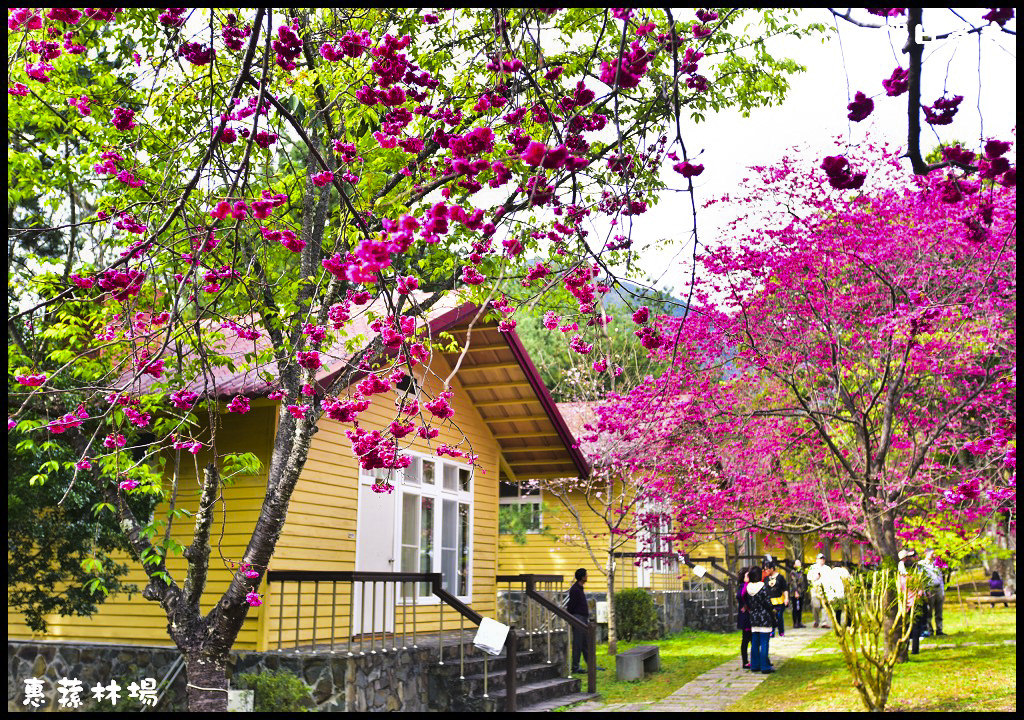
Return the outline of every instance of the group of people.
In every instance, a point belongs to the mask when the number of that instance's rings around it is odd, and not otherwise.
[[[785,629],[784,619],[786,608],[792,604],[794,615],[793,627],[802,627],[799,608],[806,593],[806,587],[798,583],[794,585],[791,598],[789,585],[785,577],[779,573],[777,566],[771,556],[767,556],[761,567],[746,568],[741,573],[737,595],[738,607],[737,625],[742,631],[741,653],[744,669],[766,674],[775,672],[769,657],[769,641],[777,629],[780,636],[784,636]],[[748,661],[748,645],[750,652]]]
[[[766,561],[763,567],[749,567],[742,570],[736,599],[739,610],[736,620],[737,627],[744,632],[740,648],[743,660],[743,669],[766,674],[775,672],[768,654],[768,641],[778,626],[780,636],[786,634],[782,622],[786,607],[790,602],[790,591],[773,561]],[[749,645],[751,649],[750,660],[745,652]]]
[[[775,672],[769,657],[769,640],[776,635],[785,636],[785,611],[788,606],[792,611],[792,628],[803,628],[802,617],[806,601],[810,600],[814,627],[830,628],[827,615],[822,618],[823,600],[839,598],[844,594],[843,580],[850,574],[843,566],[828,567],[824,554],[819,553],[813,565],[804,574],[800,560],[795,560],[789,581],[779,572],[776,561],[768,554],[760,566],[742,569],[737,595],[737,627],[742,631],[741,652],[742,668],[765,674]],[[933,634],[943,636],[943,611],[945,588],[942,570],[936,565],[934,550],[928,549],[919,563],[913,550],[901,550],[898,554],[898,580],[906,592],[908,575],[916,568],[927,578],[923,593],[908,593],[908,611],[913,623],[911,633],[912,653],[919,653],[919,639]],[[589,622],[589,612],[584,589],[587,573],[585,568],[579,568],[575,574],[576,583],[569,590],[567,610],[584,622]],[[580,659],[588,657],[585,633],[574,629],[572,648],[572,673],[581,672]],[[1004,594],[998,573],[993,573],[990,587],[992,596]]]
[[[843,580],[850,575],[844,567],[829,568],[824,555],[819,553],[814,564],[804,574],[801,561],[795,560],[789,581],[779,571],[776,561],[768,554],[760,567],[746,568],[741,572],[737,595],[737,626],[742,632],[741,649],[742,667],[753,672],[770,673],[774,671],[769,656],[769,641],[777,632],[780,638],[785,636],[785,614],[787,606],[792,612],[792,628],[803,628],[803,613],[809,600],[815,627],[830,627],[827,615],[822,618],[823,600],[827,595],[830,599],[844,596]],[[751,650],[748,659],[748,646]]]

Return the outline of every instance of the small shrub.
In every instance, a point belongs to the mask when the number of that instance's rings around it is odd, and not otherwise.
[[[653,598],[646,590],[639,588],[622,590],[615,595],[615,614],[617,634],[619,638],[625,641],[655,639],[660,636],[657,612]]]
[[[237,676],[237,688],[254,690],[254,712],[265,712],[310,711],[313,706],[310,687],[300,678],[285,671],[268,671],[259,673],[247,673]]]

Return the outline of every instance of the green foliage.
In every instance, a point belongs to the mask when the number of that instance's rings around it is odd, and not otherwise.
[[[624,289],[615,300],[604,307],[609,321],[592,354],[583,356],[567,351],[559,329],[549,330],[543,325],[543,315],[557,305],[557,298],[550,298],[544,306],[537,306],[531,314],[516,315],[516,331],[554,399],[559,402],[600,399],[609,392],[636,386],[645,375],[657,376],[666,368],[640,346],[634,334],[636,326],[631,317],[634,310],[644,304],[650,308],[652,316],[679,313],[678,303],[667,293],[637,288],[634,295]],[[607,358],[609,369],[602,373],[593,372],[592,363],[601,358]],[[612,370],[617,365],[624,370],[617,379]],[[566,317],[561,324],[569,323],[572,317]]]
[[[659,626],[655,604],[652,595],[642,588],[633,588],[621,591],[615,594],[615,616],[617,633],[620,638],[627,641],[650,639],[657,639],[660,635]]]
[[[887,568],[843,579],[843,594],[830,592],[826,587],[824,604],[850,673],[867,711],[883,711],[888,700],[895,665],[905,651],[910,635],[914,614],[909,607],[911,598],[918,598],[917,606],[921,605],[924,582],[919,574],[913,572],[905,578],[905,583],[899,582],[897,573]]]
[[[544,503],[539,503],[539,511],[534,504],[527,503],[525,504],[503,504],[499,506],[499,533],[512,536],[516,543],[522,545],[526,543],[526,534],[531,533],[545,533],[548,528],[543,523],[543,516],[552,510]]]
[[[240,689],[250,689],[255,691],[254,708],[255,712],[312,712],[313,704],[310,687],[301,679],[295,675],[284,671],[271,671],[259,673],[245,673],[237,677],[237,684]]]
[[[74,449],[63,443],[44,443],[45,449],[8,435],[8,578],[10,607],[24,613],[27,625],[34,631],[46,632],[45,616],[50,614],[90,616],[110,593],[139,592],[137,586],[123,582],[129,567],[113,560],[110,553],[129,550],[112,513],[91,511],[105,498],[102,487],[90,473],[82,472],[72,486],[72,471],[65,468],[75,458]],[[131,506],[142,518],[152,511],[153,501],[140,496],[131,499]],[[35,472],[41,464],[51,466],[48,476]]]

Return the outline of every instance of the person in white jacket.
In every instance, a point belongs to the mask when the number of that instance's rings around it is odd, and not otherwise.
[[[815,564],[808,569],[807,577],[811,598],[811,604],[815,628],[819,627],[820,623],[823,627],[829,627],[826,615],[822,624],[822,601],[824,589],[824,584],[832,570],[825,563],[825,557],[821,552],[816,557]]]
[[[926,601],[929,607],[931,617],[934,618],[935,635],[940,636],[944,635],[943,628],[944,580],[942,570],[935,564],[933,548],[925,551],[924,560],[919,565],[927,577],[930,586],[926,595]]]

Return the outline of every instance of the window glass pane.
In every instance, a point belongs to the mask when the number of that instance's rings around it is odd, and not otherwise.
[[[416,548],[419,544],[418,531],[418,495],[405,493],[403,497],[402,528],[402,545]],[[403,565],[402,571],[415,572],[416,569],[413,563],[412,567]]]
[[[459,468],[459,489],[463,491],[470,491],[471,474],[471,470]]]
[[[516,505],[510,504],[499,504],[499,533],[503,534],[512,533],[515,521],[515,514],[518,509]]]
[[[457,555],[455,549],[442,548],[441,562],[442,564],[442,587],[450,593],[459,595],[464,594],[456,590],[456,571]]]
[[[458,528],[456,521],[456,502],[452,500],[442,500],[441,547],[442,552],[441,559],[442,585],[449,592],[456,593],[456,543]]]
[[[419,496],[407,493],[403,495],[401,523],[402,541],[400,564],[400,571],[405,572],[418,572],[419,539],[418,535],[419,507]],[[408,599],[415,591],[413,585],[402,583],[402,597]]]
[[[459,503],[459,563],[457,596],[468,596],[470,534],[470,506],[465,503]]]
[[[401,560],[402,565],[400,569],[404,572],[418,572],[417,563],[418,549],[414,546],[408,547],[403,545],[402,549]],[[401,583],[401,591],[403,599],[409,599],[413,597],[414,591],[414,584],[406,582]]]
[[[457,490],[457,479],[458,475],[456,466],[445,464],[443,466],[443,487],[447,490]]]
[[[512,483],[501,480],[499,483],[499,496],[502,498],[509,498],[533,496],[540,496],[540,489],[536,487],[527,486],[517,483]]]
[[[420,566],[419,571],[425,573],[433,572],[434,532],[434,499],[422,496],[421,501],[420,526]],[[423,582],[421,585],[420,596],[428,596],[432,595],[429,583]]]
[[[420,484],[420,470],[422,462],[420,458],[412,457],[409,465],[404,469],[404,482],[408,484]]]
[[[442,503],[442,513],[443,513],[441,530],[442,538],[442,547],[445,548],[455,549],[458,529],[456,522],[456,501],[452,500],[444,500]]]
[[[422,460],[422,481],[424,485],[435,485],[435,462],[428,460]]]

